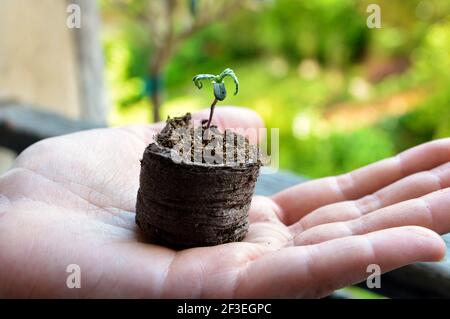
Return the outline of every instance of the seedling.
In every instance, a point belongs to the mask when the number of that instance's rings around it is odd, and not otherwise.
[[[180,249],[192,247],[216,245],[244,240],[249,228],[249,220],[248,213],[257,178],[262,162],[256,158],[258,148],[243,136],[230,130],[210,129],[215,105],[226,98],[224,79],[228,76],[234,80],[236,96],[239,89],[239,82],[233,71],[227,68],[220,75],[200,74],[193,78],[193,82],[200,90],[203,86],[202,81],[207,80],[213,83],[214,100],[211,107],[208,121],[203,120],[201,126],[195,127],[190,112],[181,117],[168,118],[166,125],[156,136],[155,141],[148,145],[142,157],[138,194],[136,204],[136,222],[141,230],[152,243]],[[175,161],[172,155],[177,148],[177,143],[184,143],[179,131],[196,140],[199,133],[203,133],[203,143],[187,143],[188,149],[184,149],[186,157],[179,161]],[[215,161],[212,151],[221,153],[225,161]],[[201,158],[199,162],[195,157],[195,147],[199,147]],[[214,139],[209,139],[207,134],[213,130]],[[220,140],[224,143],[215,143]]]
[[[203,86],[202,80],[210,80],[213,84],[214,99],[210,107],[210,112],[209,119],[206,126],[206,131],[210,126],[214,111],[215,105],[218,103],[216,102],[225,100],[227,94],[224,79],[228,76],[232,78],[234,82],[235,86],[235,90],[234,95],[238,94],[239,86],[239,82],[233,70],[228,68],[218,75],[206,74],[200,74],[193,77],[193,81],[196,86],[201,90]]]

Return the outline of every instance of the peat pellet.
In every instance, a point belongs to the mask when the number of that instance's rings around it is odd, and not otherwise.
[[[259,160],[252,160],[249,155],[245,163],[231,165],[188,161],[174,161],[171,155],[171,148],[177,143],[172,130],[178,127],[189,127],[191,123],[189,113],[185,117],[169,120],[166,126],[156,139],[159,143],[152,143],[145,150],[141,161],[140,186],[137,197],[136,212],[136,222],[144,234],[154,243],[177,248],[183,248],[201,246],[208,246],[237,241],[241,241],[247,233],[249,225],[248,213],[257,178],[261,164]],[[203,147],[207,147],[208,143],[204,143]]]

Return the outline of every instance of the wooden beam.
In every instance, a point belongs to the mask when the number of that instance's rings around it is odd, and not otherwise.
[[[77,4],[81,9],[81,27],[72,29],[75,53],[78,67],[78,77],[77,81],[79,90],[80,99],[81,119],[94,122],[105,125],[107,117],[107,110],[104,87],[103,72],[104,61],[102,51],[99,35],[100,23],[97,1],[87,0],[66,0],[67,4]]]
[[[102,127],[97,123],[79,120],[74,120],[49,112],[37,110],[29,106],[5,103],[4,105],[0,105],[0,145],[13,151],[19,153],[29,146],[40,140],[47,138],[71,133],[83,130]]]

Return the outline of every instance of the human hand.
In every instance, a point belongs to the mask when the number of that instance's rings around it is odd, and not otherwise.
[[[250,228],[247,238],[242,242],[177,251],[148,243],[141,235],[135,223],[135,203],[139,180],[140,160],[145,148],[163,124],[85,131],[41,141],[24,151],[17,159],[14,167],[0,178],[0,297],[248,297],[322,297],[341,287],[365,280],[368,264],[378,264],[384,272],[418,261],[433,261],[441,259],[445,252],[445,244],[435,232],[444,233],[450,231],[450,138],[417,147],[397,156],[344,175],[316,180],[293,187],[271,197],[254,196],[250,213]],[[218,108],[215,119],[219,127],[261,127],[262,123],[255,113],[244,109]],[[66,285],[68,264],[78,264],[81,269],[81,289],[69,289]],[[207,117],[207,110],[194,116],[198,119]]]

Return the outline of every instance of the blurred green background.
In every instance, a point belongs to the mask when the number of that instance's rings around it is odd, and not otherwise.
[[[208,107],[212,100],[211,90],[198,90],[192,83],[192,76],[199,73],[219,74],[226,67],[232,67],[240,79],[241,89],[237,96],[229,95],[225,103],[250,107],[261,114],[268,128],[280,128],[280,167],[310,177],[318,177],[342,173],[396,153],[419,143],[450,135],[450,1],[387,0],[369,1],[343,0],[321,0],[311,1],[277,0],[222,1],[196,0],[163,1],[155,0],[100,0],[103,22],[103,43],[106,60],[109,95],[114,106],[110,119],[112,125],[152,121],[154,116],[151,94],[161,88],[161,119]],[[369,15],[367,8],[370,3],[377,3],[381,9],[381,29],[369,29],[365,23]],[[163,46],[174,39],[175,45],[165,50]]]

